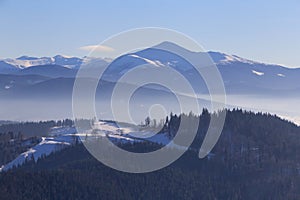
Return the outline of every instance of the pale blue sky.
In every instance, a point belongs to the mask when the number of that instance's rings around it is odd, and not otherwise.
[[[136,1],[130,0],[112,0],[108,1],[90,0],[10,0],[0,0],[0,58],[17,57],[21,55],[40,56],[51,56],[59,54],[83,56],[88,53],[77,49],[82,46],[97,44],[108,37],[119,32],[134,28],[147,27],[161,27],[173,29],[184,33],[193,38],[207,50],[219,51],[259,61],[281,64],[292,67],[300,66],[300,1],[254,0],[249,1],[233,0],[208,0],[204,1],[198,0],[183,1],[167,0]]]

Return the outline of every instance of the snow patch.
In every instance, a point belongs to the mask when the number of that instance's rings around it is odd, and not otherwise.
[[[165,65],[160,62],[161,61],[156,60],[154,61],[140,56],[133,54],[129,55],[129,56],[141,59],[147,62],[148,63],[158,67],[162,67]]]
[[[252,70],[252,74],[253,73],[259,76],[265,75],[264,74],[264,72],[260,72],[258,71]]]
[[[33,60],[32,59],[28,60],[11,59],[6,59],[2,60],[9,64],[16,66],[21,69],[26,68],[32,66],[39,65],[43,65],[50,64],[52,63],[50,58],[37,58]]]
[[[56,127],[54,128],[53,128],[50,135],[56,137],[44,137],[40,138],[42,139],[40,143],[26,151],[22,153],[15,159],[0,168],[0,172],[2,171],[6,171],[14,167],[20,166],[22,165],[27,161],[34,160],[35,162],[40,158],[43,156],[47,156],[54,152],[58,151],[76,142],[76,137],[75,133],[76,129],[73,127]]]
[[[243,58],[240,57],[235,55],[229,55],[222,53],[222,54],[224,58],[225,59],[223,59],[218,62],[222,63],[226,63],[227,65],[227,63],[238,62],[249,64],[255,64],[259,63],[257,62]]]
[[[282,77],[287,77],[283,74],[279,73],[278,75],[277,73],[277,76]]]
[[[187,147],[181,146],[174,143],[170,139],[167,135],[166,133],[157,133],[153,131],[149,130],[141,130],[136,126],[131,126],[119,128],[116,122],[108,122],[102,121],[95,124],[95,128],[96,128],[106,134],[101,134],[110,138],[117,139],[122,139],[122,141],[133,142],[131,141],[137,142],[148,141],[163,145],[168,145],[168,147],[176,148],[177,149],[182,150],[186,150]]]
[[[107,137],[111,140],[123,143],[128,143],[148,141],[163,145],[168,145],[168,147],[175,148],[181,150],[186,150],[188,147],[181,146],[174,143],[170,139],[166,133],[157,133],[149,128],[149,130],[141,127],[128,124],[124,124],[120,128],[116,122],[106,121],[100,121],[95,123],[93,129],[85,131],[86,132],[77,133],[75,127],[54,127],[52,128],[48,137],[42,137],[40,143],[26,151],[20,154],[17,158],[10,162],[0,167],[0,171],[6,171],[14,167],[22,166],[26,162],[31,160],[36,161],[43,156],[47,156],[54,152],[59,151],[68,146],[74,144],[78,141],[78,136],[83,141],[101,137]]]

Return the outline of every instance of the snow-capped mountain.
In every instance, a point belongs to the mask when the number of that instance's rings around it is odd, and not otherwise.
[[[43,116],[43,119],[56,118],[61,118],[66,116],[72,116],[72,94],[74,82],[74,78],[78,70],[76,67],[70,68],[71,63],[76,61],[57,64],[47,64],[35,66],[28,66],[23,68],[4,62],[5,59],[0,62],[0,103],[1,107],[0,118],[7,119],[16,120],[16,115],[18,120],[39,119]],[[270,112],[275,108],[274,113],[284,116],[292,116],[293,119],[300,119],[298,114],[295,109],[299,104],[298,100],[300,92],[300,69],[292,69],[278,65],[268,64],[253,61],[233,55],[230,55],[218,52],[208,52],[208,54],[216,65],[223,79],[228,101],[226,102],[232,107],[238,106],[247,109]],[[123,55],[113,60],[114,61],[98,58],[83,58],[85,70],[92,70],[99,67],[108,67],[103,76],[95,95],[97,102],[102,101],[104,105],[101,104],[103,108],[110,108],[110,98],[116,82],[119,78],[127,72],[143,64],[150,64],[158,71],[168,67],[175,69],[187,79],[200,95],[198,96],[202,106],[206,107],[210,107],[210,100],[206,86],[201,77],[197,76],[196,72],[193,67],[184,57],[195,61],[202,64],[203,59],[208,57],[202,52],[192,52],[168,41],[153,47]],[[177,104],[171,91],[155,85],[140,87],[134,98],[139,100],[134,109],[142,115],[146,112],[147,106],[155,104],[155,101],[159,101],[166,105],[167,112],[171,111],[175,112],[173,108]],[[31,62],[37,58],[23,56],[17,59],[22,61]],[[126,93],[133,84],[121,82],[124,88],[122,92]],[[151,77],[148,73],[141,73],[140,78],[146,78]],[[98,81],[89,77],[84,77],[89,82]],[[285,108],[281,103],[283,98],[287,98]],[[101,113],[109,113],[109,110],[102,109]],[[171,52],[180,52],[182,57]],[[60,57],[62,62],[67,58]],[[169,79],[174,77],[165,75]],[[238,100],[235,98],[244,98]],[[282,111],[288,111],[288,114]],[[177,83],[175,79],[173,83]]]
[[[82,59],[81,58],[65,56],[61,55],[57,55],[53,57],[39,57],[41,58],[36,57],[22,56],[15,59],[9,59],[11,58],[5,59],[4,59],[1,61],[14,66],[17,68],[22,69],[27,68],[32,66],[43,65],[59,65],[70,68],[73,68],[78,66],[81,65],[82,61]]]
[[[3,78],[0,84],[0,91],[3,90],[5,95],[8,90],[21,89],[22,93],[26,94],[26,90],[30,91],[32,87],[36,88],[35,84],[39,84],[40,91],[43,91],[43,86],[46,92],[56,85],[55,82],[59,81],[61,93],[70,93],[70,91],[63,91],[63,88],[70,90],[74,81],[69,80],[75,77],[79,66],[84,62],[84,68],[91,70],[95,67],[108,67],[104,74],[103,79],[109,82],[115,82],[123,75],[130,70],[142,64],[149,64],[158,68],[170,67],[176,70],[192,83],[199,93],[207,93],[207,89],[204,82],[193,67],[187,60],[192,60],[198,63],[205,63],[208,54],[216,65],[220,72],[223,79],[227,94],[270,94],[275,95],[279,93],[288,94],[294,94],[300,91],[300,69],[293,69],[284,67],[279,65],[267,64],[253,61],[234,55],[230,55],[223,53],[210,51],[206,53],[200,52],[193,52],[179,46],[170,42],[164,42],[155,46],[137,52],[126,54],[117,58],[111,62],[111,60],[98,58],[82,58],[63,56],[59,55],[52,57],[43,57],[39,58],[24,56],[14,59],[6,59],[0,60],[0,73]],[[44,84],[38,81],[27,80],[28,75],[45,76]],[[149,76],[146,72],[140,76]],[[17,90],[11,93],[18,95]],[[174,52],[179,52],[180,56],[173,53]],[[11,75],[4,78],[5,74]]]
[[[300,78],[300,69],[294,69],[288,68],[278,65],[270,64],[266,64],[249,60],[235,55],[230,55],[218,52],[213,52],[211,51],[206,53],[200,52],[192,52],[177,45],[169,42],[165,42],[156,46],[133,53],[124,55],[114,60],[110,65],[105,78],[111,81],[116,81],[124,74],[130,70],[142,64],[149,64],[158,67],[170,67],[177,70],[195,86],[200,89],[199,92],[207,92],[204,82],[201,77],[197,76],[197,72],[191,64],[186,60],[191,60],[194,62],[205,66],[210,64],[207,61],[207,53],[208,54],[219,70],[224,82],[226,91],[231,94],[260,94],[293,93],[299,90]],[[180,56],[173,53],[174,52],[179,52]],[[141,74],[141,76],[149,76],[146,73],[145,74]]]
[[[0,73],[3,74],[22,74],[20,75],[26,74],[45,75],[51,77],[70,77],[70,76],[74,77],[79,67],[85,62],[91,63],[93,65],[102,66],[106,66],[110,60],[110,59],[95,58],[89,57],[80,58],[76,57],[72,57],[60,55],[57,55],[53,57],[39,57],[41,58],[36,57],[22,56],[15,59],[8,58],[0,60]],[[66,74],[66,71],[73,72]],[[84,65],[87,66],[89,65]]]

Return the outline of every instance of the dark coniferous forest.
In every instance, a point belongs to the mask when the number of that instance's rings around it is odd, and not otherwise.
[[[181,117],[185,117],[191,120],[200,117],[198,133],[190,149],[179,159],[168,167],[154,172],[143,174],[132,174],[117,171],[106,166],[94,159],[80,143],[46,157],[43,157],[36,162],[28,161],[21,167],[0,173],[0,199],[7,199],[234,199],[300,199],[300,149],[299,145],[300,139],[300,128],[292,123],[270,114],[256,113],[236,109],[221,112],[227,112],[225,124],[221,137],[211,153],[204,159],[198,159],[198,151],[206,132],[212,114],[204,109],[201,116],[187,115],[178,116],[173,114],[166,120],[163,131],[168,133],[171,138],[176,132]],[[138,152],[161,148],[158,144],[147,142],[142,143],[135,143],[117,144],[122,148]],[[21,133],[3,133],[0,137],[16,137],[16,140],[23,140]]]

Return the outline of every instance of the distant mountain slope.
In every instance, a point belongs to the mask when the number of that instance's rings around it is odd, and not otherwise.
[[[47,76],[52,78],[65,77],[75,77],[77,71],[58,65],[37,65],[39,66],[34,66],[23,69],[16,73],[16,74],[21,75],[34,75]]]
[[[53,57],[42,57],[40,58],[36,57],[22,56],[15,59],[3,59],[2,61],[9,64],[17,67],[23,69],[23,68],[27,68],[32,66],[41,65],[51,65],[49,64],[56,65],[61,65],[66,67],[73,68],[81,65],[81,64],[83,60],[82,58],[72,57],[65,56],[59,55],[57,55]]]
[[[251,61],[246,59],[217,52],[208,52],[208,54],[219,70],[223,79],[226,91],[231,94],[269,94],[273,95],[280,92],[287,93],[293,93],[299,90],[300,80],[300,69],[293,69],[284,67],[279,65],[267,64]],[[199,52],[192,52],[171,43],[162,43],[160,45],[133,53],[124,55],[116,59],[111,63],[107,72],[109,76],[114,81],[130,70],[142,64],[149,64],[158,67],[170,67],[178,71],[191,82],[194,86],[201,87],[206,84],[196,74],[196,72],[191,64],[186,61],[189,60],[193,60],[193,62],[207,64],[206,62],[205,53]],[[180,56],[173,53],[171,52],[179,52]],[[205,87],[200,90],[205,92]]]
[[[35,75],[20,75],[0,74],[0,93],[6,92],[10,90],[17,90],[24,89],[24,87],[28,87],[36,84],[50,79],[51,78],[43,76]]]
[[[5,74],[14,73],[18,71],[19,69],[15,66],[0,60],[0,73]]]
[[[78,68],[84,61],[89,60],[94,60],[106,62],[109,62],[110,59],[105,59],[89,57],[85,57],[81,58],[77,57],[72,57],[61,55],[55,55],[57,56],[49,57],[39,57],[21,56],[17,58],[13,59],[11,58],[1,59],[0,61],[7,64],[14,66],[21,69],[33,66],[40,65],[50,65],[48,64],[57,65],[61,65],[70,68]]]
[[[231,109],[236,106],[251,110],[273,112],[285,117],[290,116],[294,120],[300,121],[299,113],[297,109],[300,91],[300,69],[292,69],[277,65],[260,63],[236,56],[217,52],[193,52],[169,42],[164,42],[153,47],[123,55],[112,61],[99,58],[81,58],[84,62],[83,69],[92,72],[96,68],[107,68],[97,88],[95,97],[97,102],[101,101],[107,103],[101,107],[110,108],[109,99],[115,86],[115,82],[127,72],[143,64],[150,64],[157,70],[172,68],[185,77],[199,95],[200,106],[210,107],[210,100],[207,87],[202,78],[188,61],[190,59],[202,64],[204,58],[207,62],[208,54],[216,65],[222,76],[227,96],[227,104]],[[23,119],[35,112],[35,120],[43,110],[45,117],[52,113],[55,118],[58,111],[61,117],[63,113],[72,113],[72,96],[74,81],[78,70],[80,58],[60,56],[39,58],[23,56],[16,59],[1,59],[0,64],[0,98],[2,109],[1,118],[15,120],[16,116]],[[134,99],[137,100],[134,110],[142,114],[148,106],[159,102],[172,109],[178,103],[171,91],[155,85],[140,87],[134,94]],[[126,83],[120,83],[127,86],[120,92],[125,94],[134,85]],[[165,78],[172,81],[177,87],[181,82],[166,74]],[[145,80],[149,79],[149,74],[142,72],[138,77]],[[38,62],[50,62],[50,64],[34,65]],[[87,76],[87,81],[98,81]],[[23,113],[19,113],[16,107],[22,109]],[[109,113],[105,109],[100,112]],[[180,52],[181,56],[173,53]],[[11,117],[6,118],[9,112]],[[63,104],[61,100],[66,100]],[[182,94],[187,96],[190,94]]]
[[[164,42],[151,48],[148,48],[134,53],[126,54],[117,58],[111,63],[109,59],[91,58],[80,58],[57,55],[53,57],[44,57],[38,58],[34,57],[22,56],[16,59],[4,59],[0,60],[0,73],[4,74],[31,75],[39,75],[54,78],[62,77],[67,78],[75,77],[79,67],[85,62],[83,66],[87,70],[92,70],[97,67],[108,67],[103,78],[108,81],[115,82],[124,74],[130,70],[142,64],[150,64],[157,67],[170,67],[177,70],[193,84],[198,89],[200,93],[207,93],[207,89],[203,80],[199,77],[191,64],[186,61],[190,59],[198,63],[203,63],[207,57],[209,55],[218,68],[224,81],[226,92],[230,94],[264,94],[277,95],[275,93],[294,94],[300,90],[300,69],[294,69],[288,68],[278,65],[270,64],[266,64],[249,60],[235,55],[230,55],[218,52],[214,52],[210,51],[206,53],[200,52],[193,52],[170,42]],[[180,56],[173,53],[171,52],[179,52]]]

